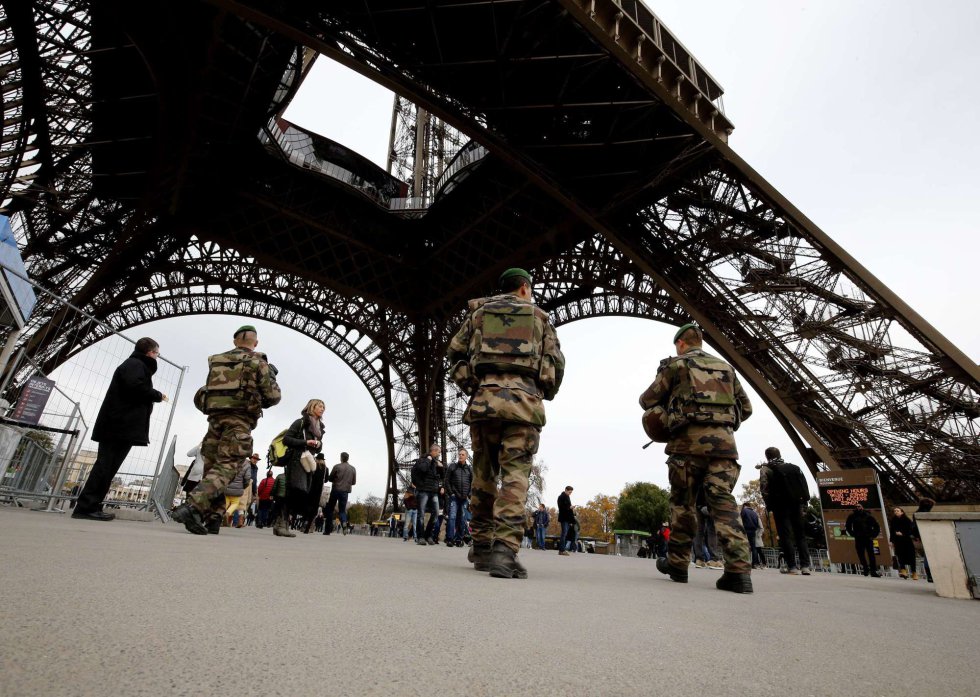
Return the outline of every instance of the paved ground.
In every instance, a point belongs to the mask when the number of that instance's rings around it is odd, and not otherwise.
[[[308,535],[292,539],[274,538],[269,530],[225,530],[217,537],[193,537],[176,524],[76,521],[61,515],[0,508],[0,695],[450,695],[840,695],[977,695],[980,691],[977,644],[980,633],[980,602],[938,599],[925,582],[822,575],[790,578],[771,571],[754,574],[755,595],[739,596],[714,590],[717,571],[692,569],[688,586],[670,583],[647,560],[524,551],[531,578],[525,581],[493,579],[465,564],[465,549],[426,547],[383,538]]]

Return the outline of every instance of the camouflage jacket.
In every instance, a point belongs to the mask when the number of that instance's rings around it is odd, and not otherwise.
[[[504,294],[469,301],[467,317],[449,345],[448,356],[452,369],[451,377],[471,399],[464,415],[464,423],[470,423],[487,420],[501,420],[543,427],[546,421],[543,400],[552,400],[557,393],[563,378],[565,363],[556,331],[547,314],[535,305],[512,294]]]
[[[682,454],[734,459],[738,457],[733,428],[727,425],[694,423],[689,423],[673,430],[664,452],[671,454]],[[660,405],[670,414],[677,411],[677,396],[691,391],[691,379],[685,358],[703,356],[715,361],[721,360],[699,349],[691,349],[684,354],[668,358],[661,361],[655,380],[640,397],[640,406],[645,409]],[[733,384],[731,389],[735,403],[734,407],[740,420],[748,419],[752,412],[751,404],[733,370]]]
[[[241,348],[210,356],[208,381],[203,390],[204,411],[210,416],[218,416],[224,414],[246,414],[255,423],[264,409],[278,404],[281,399],[281,391],[264,354]]]

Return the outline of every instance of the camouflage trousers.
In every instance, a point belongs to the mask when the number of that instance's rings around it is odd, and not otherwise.
[[[706,504],[713,519],[717,536],[723,551],[725,570],[733,573],[746,574],[751,572],[750,549],[740,518],[739,510],[732,493],[741,468],[735,460],[702,456],[674,454],[666,461],[669,469],[671,516],[671,533],[668,545],[668,562],[673,568],[688,569],[693,540],[699,530],[695,503],[699,489],[703,487]]]
[[[249,416],[235,414],[222,414],[209,417],[208,421],[209,427],[201,445],[201,452],[204,462],[204,476],[188,497],[188,502],[204,517],[223,517],[225,512],[225,502],[224,491],[228,484],[234,479],[241,467],[242,462],[252,454],[253,442],[251,432],[254,424]]]
[[[540,428],[513,422],[494,420],[473,422],[470,429],[473,453],[473,484],[470,502],[472,518],[470,526],[474,543],[502,542],[515,552],[519,551],[524,531],[525,508],[533,457],[539,446]],[[499,476],[500,481],[499,490],[497,482]]]

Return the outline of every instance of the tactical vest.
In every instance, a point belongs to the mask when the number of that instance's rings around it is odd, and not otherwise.
[[[671,360],[683,361],[687,370],[688,379],[676,388],[668,406],[668,426],[671,431],[693,424],[726,426],[734,428],[738,426],[734,388],[735,384],[735,373],[730,365],[718,358],[705,354],[685,355]]]
[[[195,396],[195,403],[202,412],[209,414],[226,411],[243,412],[261,411],[258,395],[258,360],[249,352],[238,351],[213,355],[208,358],[209,371],[205,386]]]
[[[490,299],[473,313],[473,333],[470,352],[472,369],[477,377],[492,373],[516,374],[538,379],[541,369],[541,332],[537,327],[538,319],[535,315],[535,307],[531,304],[505,299]]]

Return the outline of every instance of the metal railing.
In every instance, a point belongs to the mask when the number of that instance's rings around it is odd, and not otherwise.
[[[0,503],[27,505],[50,511],[65,510],[76,499],[95,461],[98,445],[91,440],[91,431],[116,367],[133,353],[135,340],[118,332],[60,296],[6,266],[1,268],[33,286],[39,301],[30,322],[60,339],[51,343],[26,344],[34,332],[28,331],[20,338],[14,332],[0,338],[0,343],[19,340],[8,363],[0,366],[4,376],[0,384]],[[116,477],[106,502],[111,505],[150,509],[153,492],[159,491],[172,475],[165,465],[171,423],[186,369],[159,355],[153,386],[170,397],[169,401],[155,405],[150,419],[149,448],[133,448]],[[24,410],[18,408],[32,378],[41,376],[52,382],[50,394],[42,408],[25,421]],[[94,326],[98,326],[107,337],[79,351]]]

